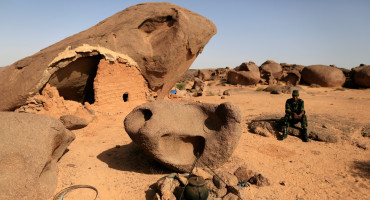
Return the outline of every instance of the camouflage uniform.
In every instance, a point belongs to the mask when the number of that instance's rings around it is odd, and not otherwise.
[[[288,127],[291,125],[296,124],[301,121],[301,125],[303,129],[306,129],[307,127],[307,118],[305,114],[300,118],[302,119],[295,120],[293,115],[286,112],[288,111],[293,112],[297,114],[299,114],[302,112],[306,113],[305,112],[304,107],[304,102],[302,99],[298,99],[297,103],[296,101],[295,103],[293,98],[291,98],[287,100],[285,106],[286,115],[284,117],[284,124],[287,128]]]

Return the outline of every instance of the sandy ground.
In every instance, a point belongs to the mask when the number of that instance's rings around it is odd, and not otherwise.
[[[256,87],[246,87],[248,92],[227,96],[224,100],[217,95],[212,96],[194,97],[193,100],[210,103],[234,102],[241,108],[243,119],[243,132],[238,145],[233,155],[228,162],[216,171],[228,171],[232,173],[241,165],[246,165],[261,173],[270,180],[271,185],[263,187],[252,186],[247,190],[251,199],[370,199],[370,151],[359,148],[347,141],[336,143],[327,143],[315,141],[304,143],[298,137],[290,136],[281,142],[274,137],[265,137],[248,132],[247,121],[262,114],[279,114],[284,115],[284,102],[292,95],[286,94],[274,95],[266,92],[256,91]],[[154,191],[150,188],[157,180],[170,172],[142,152],[131,140],[124,130],[123,123],[124,118],[136,105],[132,105],[117,110],[113,108],[96,112],[96,117],[86,128],[74,131],[77,139],[68,147],[69,151],[61,158],[58,165],[59,169],[57,192],[66,187],[77,184],[90,185],[96,187],[100,193],[98,199],[104,200],[139,199],[153,199]],[[304,101],[309,121],[310,114],[325,114],[333,118],[338,118],[363,125],[370,123],[370,89],[362,90],[353,90],[347,89],[343,91],[332,88],[317,88],[303,87],[307,91],[299,95]],[[93,199],[94,192],[87,189],[78,189],[66,195],[65,200],[74,199]],[[236,86],[207,86],[207,90],[222,91]],[[360,132],[356,131],[352,136],[360,138]],[[361,138],[369,143],[370,138]]]

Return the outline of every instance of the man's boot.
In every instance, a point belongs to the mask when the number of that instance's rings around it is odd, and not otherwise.
[[[308,137],[307,128],[303,128],[303,133],[302,138],[303,142],[308,142],[309,141]]]
[[[283,127],[283,131],[282,140],[283,140],[287,138],[287,127],[285,126]]]

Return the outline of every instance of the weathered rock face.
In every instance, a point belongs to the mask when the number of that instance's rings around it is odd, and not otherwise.
[[[337,68],[341,70],[342,70],[342,71],[346,78],[350,78],[351,74],[351,70],[350,69],[342,68]]]
[[[239,66],[234,69],[236,71],[248,71],[255,72],[259,74],[260,74],[258,66],[253,62],[249,61],[251,62],[245,62],[243,63]]]
[[[223,171],[218,173],[218,176],[214,175],[213,178],[213,182],[216,187],[220,189],[226,187],[226,183],[229,186],[236,186],[238,182],[238,178],[234,175],[228,172],[225,172]]]
[[[58,79],[57,83],[64,85],[72,82],[79,88],[72,92],[64,91],[70,94],[80,93],[92,89],[85,86],[93,80],[100,58],[111,62],[118,61],[128,66],[136,67],[148,83],[150,90],[159,98],[166,96],[171,88],[186,71],[210,39],[216,32],[216,26],[209,20],[184,8],[168,3],[144,3],[126,9],[104,20],[93,27],[63,40],[13,64],[1,71],[0,76],[0,110],[12,110],[24,104],[29,97],[38,93],[54,74],[60,79],[66,78],[68,73],[72,73],[73,80],[62,82]],[[65,67],[71,68],[63,73],[55,74]],[[74,71],[80,72],[81,77],[73,76]]]
[[[8,200],[13,199],[49,199],[56,187],[57,183],[57,161],[63,154],[66,149],[75,137],[73,133],[64,128],[63,124],[56,119],[43,115],[0,112],[0,136],[1,140],[0,147],[0,175],[0,199]]]
[[[301,79],[301,75],[299,71],[295,70],[293,70],[286,73],[288,74],[284,77],[284,79],[288,85],[294,85],[294,86],[298,85]]]
[[[205,85],[205,84],[202,80],[198,78],[194,78],[194,83],[192,87],[192,89],[196,90],[198,92],[203,92]]]
[[[255,173],[250,169],[246,168],[248,167],[242,166],[238,168],[234,173],[234,174],[238,179],[238,181],[245,181],[245,182],[249,180],[250,178],[254,176]]]
[[[250,180],[251,183],[256,185],[259,186],[266,186],[270,185],[270,183],[268,179],[261,174],[255,174]]]
[[[198,72],[198,78],[204,81],[206,81],[215,80],[216,78],[217,72],[216,74],[216,69],[200,69]]]
[[[370,65],[365,65],[357,67],[352,70],[353,72],[353,79],[356,84],[363,87],[370,87]]]
[[[278,80],[280,80],[283,74],[282,68],[280,64],[275,62],[276,61],[270,60],[268,60],[262,64],[260,68],[261,76],[262,78],[267,80],[272,78]]]
[[[288,72],[289,71],[296,70],[300,72],[302,71],[304,67],[303,65],[291,64],[284,63],[280,63],[281,66],[283,70],[284,71]]]
[[[251,62],[245,63],[247,62],[243,63],[239,66],[235,68],[235,71],[233,70],[228,71],[227,76],[227,81],[232,84],[250,85],[257,84],[260,80],[260,72],[258,66],[254,64],[256,63]]]
[[[200,153],[202,161],[214,168],[218,167],[228,160],[237,146],[241,133],[241,114],[239,109],[236,105],[229,103],[224,103],[219,105],[180,101],[159,100],[161,101],[149,102],[137,107],[128,115],[124,121],[125,129],[133,141],[151,156],[164,165],[174,170],[181,171],[189,171],[195,159],[195,154]]]
[[[342,71],[343,70],[337,69],[339,68],[323,65],[313,65],[305,67],[302,71],[302,79],[306,82],[310,84],[317,84],[324,87],[340,87],[344,84],[345,80],[345,77]]]
[[[260,78],[260,74],[255,72],[249,71],[238,71],[230,70],[227,75],[227,82],[231,84],[232,84],[251,85],[256,84],[259,82]]]
[[[195,80],[194,79],[197,75],[198,77],[199,70],[191,69],[187,70],[186,72],[178,82],[183,82]]]

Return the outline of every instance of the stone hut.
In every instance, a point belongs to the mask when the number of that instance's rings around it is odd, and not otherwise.
[[[28,103],[33,96],[40,94],[46,85],[57,88],[60,96],[66,100],[99,105],[107,105],[122,104],[126,102],[153,99],[162,99],[166,97],[173,86],[188,69],[210,39],[216,32],[216,27],[210,20],[185,8],[169,3],[163,2],[159,3],[143,3],[128,8],[102,21],[96,25],[46,48],[35,54],[18,61],[2,70],[0,74],[0,110],[14,110]]]

